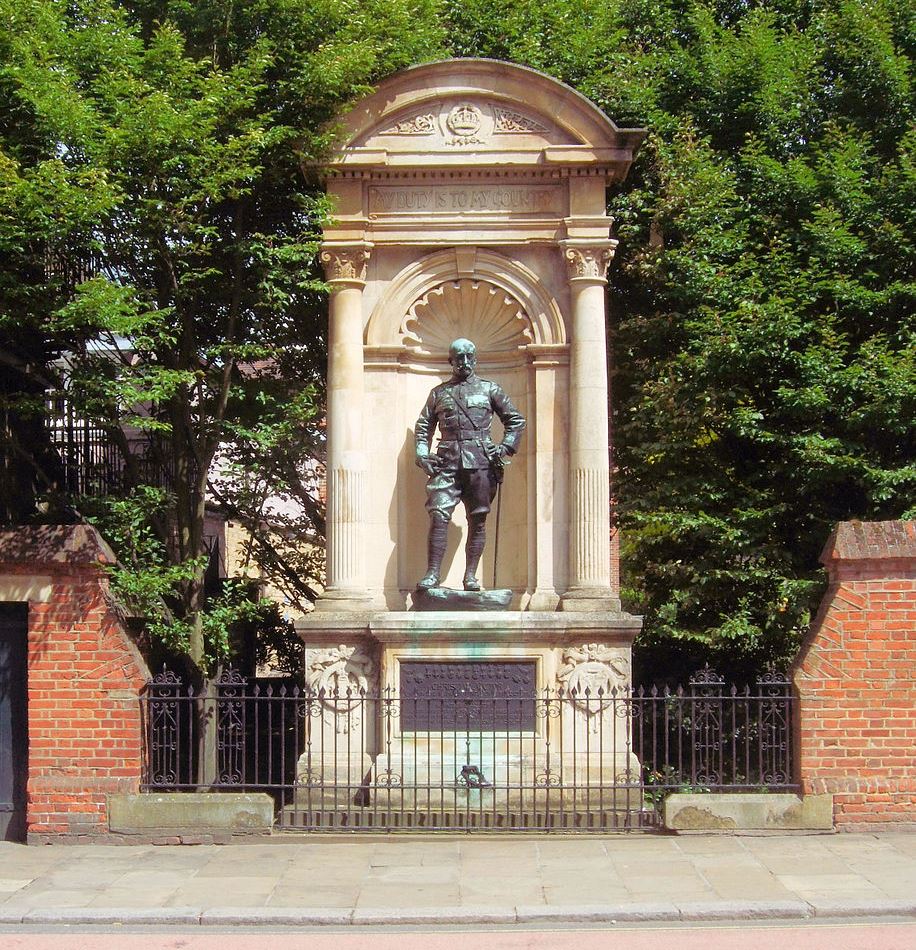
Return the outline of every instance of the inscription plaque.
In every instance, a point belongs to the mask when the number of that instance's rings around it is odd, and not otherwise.
[[[556,185],[535,186],[520,184],[476,186],[464,185],[419,187],[407,186],[378,186],[369,188],[369,211],[371,215],[423,213],[444,214],[459,214],[471,212],[511,212],[517,214],[563,214],[562,193]]]
[[[401,729],[407,731],[533,731],[535,727],[536,660],[502,661],[405,661],[400,662]]]

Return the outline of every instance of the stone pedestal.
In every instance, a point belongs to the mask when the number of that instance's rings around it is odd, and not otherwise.
[[[309,688],[307,745],[298,765],[299,806],[330,808],[370,807],[402,811],[614,808],[620,795],[633,797],[640,767],[632,748],[630,722],[630,649],[641,620],[625,613],[525,612],[499,611],[472,615],[449,612],[316,613],[298,626],[306,645],[306,675]],[[427,680],[424,691],[404,671],[420,669]],[[503,678],[495,684],[487,676],[494,669]]]

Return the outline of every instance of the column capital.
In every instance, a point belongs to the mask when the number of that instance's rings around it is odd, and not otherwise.
[[[567,265],[568,276],[571,282],[605,283],[608,265],[613,257],[618,241],[611,239],[595,241],[567,240],[559,242]]]
[[[369,242],[352,242],[342,243],[326,242],[321,245],[320,258],[328,282],[333,290],[345,287],[362,287],[365,283],[368,262],[373,244]]]

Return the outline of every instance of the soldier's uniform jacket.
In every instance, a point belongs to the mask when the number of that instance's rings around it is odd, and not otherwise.
[[[415,426],[415,435],[418,455],[428,455],[437,424],[441,438],[436,453],[441,462],[441,469],[488,469],[494,446],[490,433],[493,415],[497,414],[504,427],[503,445],[513,454],[517,450],[525,424],[524,418],[513,405],[504,390],[494,382],[473,375],[466,381],[451,380],[433,388]]]

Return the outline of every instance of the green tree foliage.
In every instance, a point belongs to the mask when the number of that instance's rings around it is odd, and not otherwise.
[[[614,346],[615,464],[628,606],[647,615],[642,656],[660,665],[666,652],[744,667],[791,656],[824,587],[816,558],[836,520],[912,517],[916,514],[916,246],[914,242],[916,143],[913,61],[916,20],[912,5],[873,0],[776,0],[742,3],[707,0],[635,0],[499,4],[478,1],[448,4],[460,53],[503,57],[556,74],[595,100],[618,124],[647,126],[651,132],[627,183],[610,200],[621,244],[610,277],[611,332]]]
[[[20,406],[36,408],[35,377],[61,352],[73,353],[73,399],[127,443],[138,438],[180,467],[173,500],[148,512],[171,567],[199,558],[206,473],[219,466],[223,479],[209,487],[242,520],[256,527],[272,492],[300,500],[311,528],[320,533],[322,515],[300,483],[323,373],[322,289],[312,262],[324,209],[318,189],[303,185],[296,160],[319,161],[330,145],[333,117],[379,78],[401,67],[445,54],[497,57],[539,68],[575,86],[621,124],[651,130],[628,181],[610,196],[621,244],[610,277],[616,482],[629,607],[647,615],[642,650],[680,648],[733,664],[789,657],[823,588],[816,557],[835,520],[912,516],[914,492],[916,135],[913,64],[916,24],[912,4],[875,0],[322,0],[0,1],[0,352],[33,382],[19,387]],[[295,589],[305,570],[264,531],[254,551]],[[198,573],[178,585],[181,618],[199,617],[196,644],[203,643]],[[26,415],[16,418],[24,458],[30,432]]]
[[[323,376],[322,285],[314,255],[327,209],[319,186],[306,184],[299,165],[324,156],[333,131],[327,123],[376,79],[436,51],[439,33],[422,0],[323,0],[319,2],[199,0],[0,0],[0,247],[6,259],[0,290],[1,347],[24,373],[47,374],[50,360],[64,352],[67,398],[82,417],[93,420],[121,447],[127,485],[141,488],[100,515],[111,535],[122,542],[121,589],[147,610],[160,599],[168,628],[159,631],[203,670],[225,650],[231,598],[205,604],[205,526],[208,498],[216,497],[229,515],[247,524],[300,599],[310,595],[294,546],[281,551],[264,528],[264,499],[283,495],[299,504],[297,545],[322,532],[321,508],[303,483],[303,464],[320,443],[315,424]],[[165,494],[140,487],[164,482]]]

